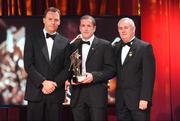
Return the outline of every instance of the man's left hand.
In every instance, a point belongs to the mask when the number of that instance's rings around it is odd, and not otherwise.
[[[148,106],[148,101],[144,100],[140,100],[139,105],[139,109],[144,110],[146,110]]]
[[[86,78],[80,83],[84,84],[88,84],[93,82],[93,75],[90,73],[86,73],[85,76],[86,74]]]

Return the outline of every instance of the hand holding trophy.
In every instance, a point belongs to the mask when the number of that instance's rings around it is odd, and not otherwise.
[[[85,75],[81,75],[81,70],[80,72],[81,66],[81,61],[82,63],[81,58],[81,54],[80,56],[79,51],[77,48],[70,56],[70,63],[71,61],[69,71],[73,72],[72,73],[72,77],[71,82],[75,83],[79,83],[83,81],[86,77]]]

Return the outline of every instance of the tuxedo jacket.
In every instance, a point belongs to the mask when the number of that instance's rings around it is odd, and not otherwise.
[[[48,51],[45,37],[43,31],[40,32],[33,35],[29,36],[25,43],[24,56],[24,61],[25,69],[28,75],[27,77],[27,81],[25,93],[25,99],[29,101],[40,101],[46,97],[46,99],[50,102],[56,102],[60,103],[64,101],[64,83],[68,76],[67,75],[67,71],[65,63],[67,50],[69,44],[67,39],[62,36],[58,33],[57,34],[54,41],[52,50],[51,59],[52,60],[49,60]],[[42,82],[45,80],[50,80],[56,82],[58,86],[57,87],[53,93],[48,95],[44,95],[41,90],[42,88]]]
[[[149,43],[143,41],[137,38],[135,38],[127,55],[124,61],[123,65],[122,66],[121,59],[121,54],[122,44],[121,42],[115,45],[115,51],[117,63],[117,77],[116,98],[116,105],[119,110],[123,105],[123,103],[125,103],[129,109],[137,109],[139,106],[139,102],[140,100],[144,100],[149,101],[150,107],[151,103],[153,90],[155,77],[155,60],[153,52],[152,47]]]
[[[107,102],[107,93],[108,95],[107,88],[107,81],[112,78],[115,74],[115,66],[114,51],[111,45],[108,41],[95,37],[90,48],[87,58],[86,63],[86,72],[92,73],[93,77],[93,83],[89,84],[74,86],[72,86],[71,104],[72,107],[76,105],[77,101],[80,100],[79,97],[80,94],[84,92],[85,92],[86,96],[82,98],[88,100],[89,105],[96,107],[102,107],[106,106]],[[72,44],[71,52],[74,52],[79,46],[80,42],[77,41]]]

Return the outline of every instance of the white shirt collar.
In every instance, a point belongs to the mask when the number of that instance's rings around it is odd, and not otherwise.
[[[90,46],[91,45],[95,37],[93,34],[89,39],[85,40],[85,38],[84,40],[82,36],[82,40],[84,41],[89,41],[90,42]]]
[[[45,37],[46,37],[46,33],[48,33],[45,29],[44,27],[43,32]],[[55,34],[56,34],[56,32],[52,33]]]

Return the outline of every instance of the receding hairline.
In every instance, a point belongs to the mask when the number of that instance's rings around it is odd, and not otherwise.
[[[50,7],[46,9],[44,13],[44,16],[43,17],[45,18],[48,12],[57,12],[59,15],[60,18],[61,14],[61,13],[59,9],[54,7]]]
[[[130,18],[126,17],[127,18],[123,18],[119,20],[118,25],[118,27],[120,23],[125,21],[129,23],[129,25],[132,25],[130,26],[135,27],[135,25],[134,21]]]
[[[85,15],[81,17],[80,20],[80,21],[83,20],[88,20],[86,19],[91,20],[92,23],[95,27],[96,25],[96,23],[95,18],[89,15]]]

